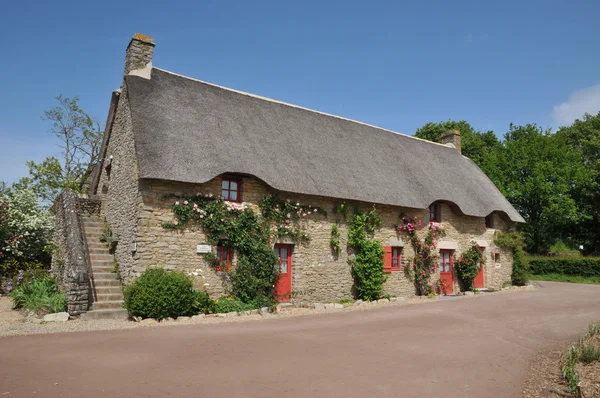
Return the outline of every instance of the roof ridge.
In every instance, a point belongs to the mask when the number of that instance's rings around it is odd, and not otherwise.
[[[234,89],[183,75],[154,66],[151,68],[176,76],[191,80],[229,91],[266,101],[275,103],[311,112],[347,121],[355,123],[387,132],[428,143],[444,147],[449,148],[447,145],[419,138],[414,136],[401,133],[381,127],[359,121],[328,113],[316,110],[270,98]]]

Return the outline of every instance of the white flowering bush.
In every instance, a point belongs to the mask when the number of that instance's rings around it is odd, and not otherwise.
[[[53,218],[49,211],[40,206],[33,191],[27,188],[17,188],[0,197],[0,262],[5,260],[16,259],[27,261],[42,258],[51,241],[53,230]]]

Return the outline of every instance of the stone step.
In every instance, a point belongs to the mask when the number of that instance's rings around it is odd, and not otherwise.
[[[104,228],[104,227],[103,223],[95,222],[84,222],[82,223],[84,230],[92,229],[98,229],[103,230]]]
[[[88,251],[90,255],[95,254],[110,254],[108,248],[106,247],[101,246],[96,248],[92,247],[90,248],[88,245]]]
[[[81,319],[88,320],[111,319],[127,319],[128,315],[127,310],[123,309],[110,309],[108,310],[95,310],[89,311],[81,315]]]
[[[92,265],[93,267],[96,266],[106,267],[108,266],[112,267],[114,263],[112,259],[107,259],[105,260],[98,260],[92,261]]]
[[[100,245],[103,247],[108,247],[108,244],[100,240],[100,236],[92,236],[86,235],[86,243],[89,245]]]
[[[118,281],[117,275],[116,273],[108,272],[94,272],[93,275],[95,281],[108,280],[116,280]]]
[[[90,259],[93,265],[96,261],[112,261],[114,257],[113,255],[109,254],[100,254],[94,253],[96,254],[90,254]]]
[[[110,294],[118,293],[122,295],[122,290],[120,286],[95,286],[95,291],[97,295]]]
[[[119,293],[98,293],[96,296],[96,302],[106,302],[117,301],[122,302],[124,298],[122,292],[117,292]]]
[[[116,300],[114,301],[110,301],[94,302],[92,306],[93,306],[94,310],[120,309],[124,307],[122,307],[123,301],[121,300]]]
[[[100,288],[107,287],[116,287],[120,288],[121,284],[119,280],[115,278],[116,279],[103,279],[97,280],[99,279],[94,278],[94,285],[97,290]]]
[[[114,269],[114,268],[112,265],[108,266],[102,266],[94,264],[92,266],[92,270],[94,274],[99,273],[113,273]]]

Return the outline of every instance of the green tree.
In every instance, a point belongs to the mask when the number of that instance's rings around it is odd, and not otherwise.
[[[449,121],[436,123],[431,122],[427,123],[416,131],[415,136],[424,139],[435,142],[440,142],[442,134],[450,130],[457,130],[461,132],[461,138],[462,154],[474,161],[490,178],[500,173],[497,156],[501,155],[502,145],[494,133],[490,131],[483,133],[477,131],[467,122],[463,120],[459,121],[447,120]]]
[[[48,157],[39,163],[28,161],[29,176],[20,180],[16,185],[22,187],[31,187],[42,201],[53,202],[57,195],[65,188],[69,188],[77,192],[82,192],[98,159],[101,144],[102,132],[100,124],[84,112],[78,105],[79,97],[71,98],[59,96],[55,98],[59,104],[54,108],[46,111],[43,119],[52,122],[51,132],[58,138],[61,151],[61,157]]]
[[[571,126],[563,127],[557,131],[556,136],[577,154],[579,164],[583,165],[587,173],[584,180],[581,184],[572,186],[571,197],[576,201],[579,212],[584,215],[578,223],[574,223],[564,228],[567,235],[566,240],[571,242],[572,246],[580,244],[584,246],[584,252],[590,254],[600,254],[600,121],[600,112],[596,115],[587,114],[581,119],[576,120]]]
[[[518,126],[511,124],[509,132],[504,137],[505,152],[500,164],[501,169],[504,170],[499,186],[507,198],[526,220],[526,224],[520,226],[523,233],[528,251],[534,253],[546,253],[549,247],[565,228],[582,220],[586,216],[579,211],[576,201],[572,195],[572,188],[580,185],[586,178],[586,170],[580,162],[576,152],[564,144],[561,138],[533,124]]]

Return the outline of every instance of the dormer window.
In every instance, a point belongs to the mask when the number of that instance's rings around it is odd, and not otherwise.
[[[434,203],[429,206],[429,221],[432,222],[441,222],[441,207],[439,203]]]
[[[241,195],[241,178],[234,177],[228,176],[222,177],[222,186],[221,195],[225,201],[242,202]]]

